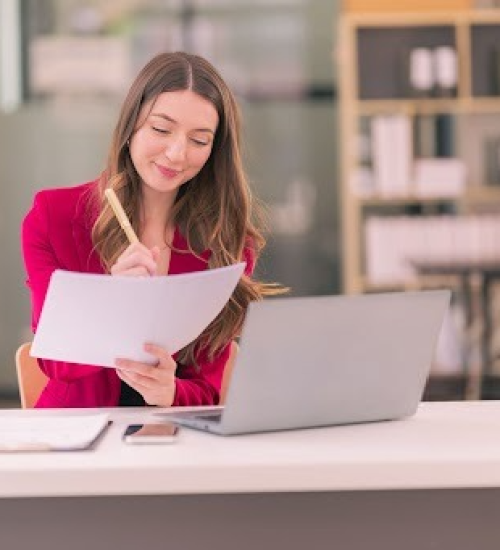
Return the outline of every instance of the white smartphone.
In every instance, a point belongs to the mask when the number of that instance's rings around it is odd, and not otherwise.
[[[173,423],[168,422],[166,423],[152,423],[128,425],[123,435],[123,439],[126,443],[133,444],[165,444],[172,443],[175,441],[178,431],[178,426]]]

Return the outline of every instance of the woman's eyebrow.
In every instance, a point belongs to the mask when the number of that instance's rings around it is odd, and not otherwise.
[[[174,124],[179,124],[177,123],[179,122],[174,119],[163,113],[151,113],[151,116],[162,118]],[[214,134],[213,130],[209,128],[196,128],[198,129],[194,129],[194,131],[199,132],[208,132],[212,134]]]

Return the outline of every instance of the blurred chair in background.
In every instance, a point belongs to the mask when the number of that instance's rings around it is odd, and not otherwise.
[[[43,373],[39,367],[36,359],[30,355],[31,342],[26,342],[19,346],[16,352],[15,358],[17,375],[21,404],[22,408],[33,408],[48,380],[47,376]]]

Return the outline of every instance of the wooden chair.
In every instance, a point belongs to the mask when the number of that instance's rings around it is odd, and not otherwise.
[[[227,392],[231,378],[234,365],[239,349],[237,342],[233,341],[231,345],[230,355],[226,364],[224,370],[221,387],[220,398],[219,404],[222,405],[225,403]]]
[[[16,352],[15,357],[17,375],[21,404],[22,408],[33,408],[48,380],[48,378],[41,370],[38,365],[36,358],[30,356],[31,342],[26,342],[19,346]]]

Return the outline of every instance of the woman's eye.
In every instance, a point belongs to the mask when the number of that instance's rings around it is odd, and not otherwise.
[[[161,128],[155,127],[153,125],[152,129],[156,132],[163,134],[167,134],[170,133],[169,130]]]
[[[209,145],[209,142],[205,140],[203,140],[192,138],[192,142],[196,145],[199,146],[205,146]]]

